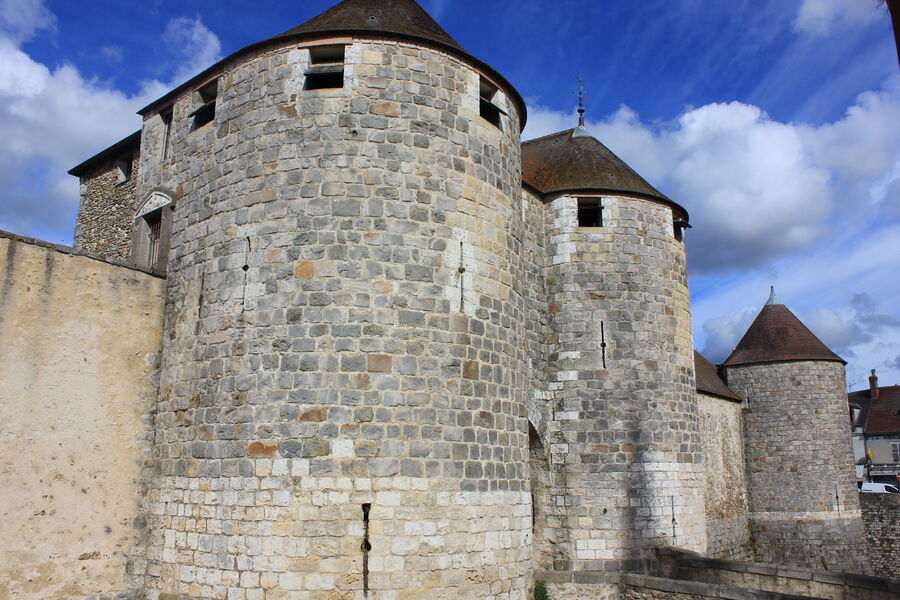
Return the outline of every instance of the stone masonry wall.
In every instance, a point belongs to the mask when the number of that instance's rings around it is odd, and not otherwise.
[[[123,182],[119,182],[117,165],[115,160],[99,166],[80,179],[80,205],[75,227],[74,248],[120,260],[127,261],[130,257],[134,227],[134,214],[136,199],[136,187],[139,176],[140,156],[136,153],[132,159],[132,170],[131,177]]]
[[[151,596],[244,599],[278,597],[311,600],[362,599],[365,585],[379,599],[524,599],[531,557],[526,396],[526,353],[519,125],[515,106],[499,98],[505,112],[502,132],[478,116],[478,72],[442,53],[397,42],[355,40],[346,50],[344,89],[303,91],[308,50],[292,46],[267,50],[228,67],[220,80],[216,121],[192,132],[187,117],[194,99],[186,96],[174,105],[173,164],[146,165],[140,185],[173,189],[179,199],[173,222],[162,385],[156,423],[158,473],[148,504],[153,531],[146,569]],[[157,157],[162,120],[150,115],[145,124],[143,157]]]
[[[865,573],[864,533],[855,482],[843,364],[837,362],[800,361],[796,362],[728,367],[727,384],[746,400],[744,417],[745,445],[750,498],[751,537],[757,561],[856,573]]]
[[[698,392],[700,405],[702,446],[706,479],[705,498],[708,550],[706,556],[738,560],[751,559],[748,497],[744,458],[741,403]]]
[[[895,494],[882,494],[860,493],[859,500],[866,532],[866,540],[869,564],[872,574],[879,576],[900,579],[900,524],[900,498]]]
[[[576,197],[560,195],[548,205],[548,311],[551,317],[549,384],[552,395],[552,420],[547,428],[553,479],[549,509],[557,526],[544,529],[554,549],[553,568],[559,570],[590,570],[631,569],[647,556],[649,547],[672,544],[705,552],[706,544],[699,406],[694,385],[692,344],[684,246],[674,238],[671,207],[645,200],[622,197],[603,197],[603,228],[577,228]]]
[[[150,439],[149,415],[156,396],[156,373],[161,336],[165,281],[142,272],[73,253],[72,249],[44,244],[3,233],[0,237],[0,440],[4,440],[4,458],[0,479],[0,598],[38,600],[110,597],[129,593],[125,566],[145,534],[139,508],[141,466],[149,453]]]

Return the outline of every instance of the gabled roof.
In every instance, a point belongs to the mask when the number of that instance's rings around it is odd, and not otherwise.
[[[871,391],[867,389],[848,394],[848,400],[863,407],[868,403],[868,413],[864,429],[865,435],[879,435],[900,433],[900,393],[900,386],[894,386],[878,387],[878,399],[871,399]]]
[[[777,300],[774,295],[762,309],[741,340],[722,366],[729,366],[794,361],[825,361],[846,362],[830,350],[788,309],[781,303],[776,304]]]
[[[597,139],[584,134],[583,130],[570,129],[522,143],[522,159],[523,181],[543,194],[568,192],[573,193],[624,193],[664,203],[671,206],[677,218],[688,221],[687,211],[653,187]]]
[[[717,367],[711,363],[698,352],[694,349],[695,376],[697,391],[708,394],[735,401],[741,402],[743,400],[726,385],[718,375]]]
[[[390,39],[408,41],[443,50],[473,66],[501,87],[518,109],[521,129],[525,126],[527,115],[526,105],[518,91],[501,75],[487,64],[468,53],[413,0],[346,0],[295,27],[273,37],[253,44],[235,52],[137,112],[143,116],[170,103],[187,92],[207,82],[222,72],[226,66],[257,50],[291,41],[301,41],[338,36],[381,36]]]
[[[388,33],[425,40],[464,51],[460,45],[413,0],[344,0],[339,4],[303,23],[273,38],[292,37],[297,35],[369,32]]]
[[[75,176],[80,177],[87,173],[89,170],[106,162],[118,159],[128,154],[132,154],[140,149],[141,130],[135,132],[69,170],[68,174]]]

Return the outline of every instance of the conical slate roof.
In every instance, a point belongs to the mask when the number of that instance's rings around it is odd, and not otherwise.
[[[722,366],[731,366],[793,361],[825,361],[846,362],[830,350],[785,306],[777,301],[773,291],[768,303],[764,306],[739,343]]]
[[[274,38],[289,37],[311,34],[353,33],[364,32],[386,33],[424,40],[451,47],[459,51],[465,50],[413,0],[344,0],[339,4]]]
[[[594,192],[622,193],[643,197],[670,205],[678,217],[686,222],[688,218],[687,211],[653,187],[598,140],[579,128],[564,131],[524,142],[522,146],[522,160],[523,182],[545,194],[567,192],[576,193]]]
[[[735,401],[741,401],[741,398],[726,385],[719,376],[717,368],[698,352],[694,349],[695,377],[697,391]]]

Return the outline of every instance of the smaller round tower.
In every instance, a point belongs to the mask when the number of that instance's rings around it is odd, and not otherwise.
[[[865,537],[853,472],[853,459],[847,407],[844,361],[829,349],[777,298],[773,289],[768,301],[732,353],[722,365],[729,387],[744,397],[745,453],[748,474],[752,544],[758,561],[840,571],[863,572]]]

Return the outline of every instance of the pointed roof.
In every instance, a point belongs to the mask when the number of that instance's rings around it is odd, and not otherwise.
[[[828,348],[784,305],[776,297],[773,288],[769,299],[731,354],[721,366],[731,366],[793,361],[825,361],[846,362]]]
[[[237,51],[143,108],[137,113],[145,116],[173,101],[188,91],[218,75],[229,65],[249,54],[267,47],[292,41],[299,41],[338,36],[382,36],[390,39],[407,41],[437,48],[457,57],[473,66],[506,92],[510,101],[516,105],[520,119],[520,126],[523,130],[527,119],[527,111],[525,103],[518,91],[501,75],[486,63],[468,53],[439,25],[428,14],[415,0],[344,0],[337,5],[293,28],[271,38],[257,42]]]
[[[582,128],[575,128],[527,141],[522,143],[522,159],[523,181],[543,194],[567,192],[622,193],[641,197],[671,205],[677,217],[687,222],[688,218],[687,211],[653,187],[597,139],[591,136]]]
[[[299,35],[349,33],[388,33],[427,41],[450,47],[464,52],[463,48],[413,0],[343,0],[342,2],[307,21],[273,38],[292,37]]]
[[[698,352],[694,349],[695,376],[697,392],[700,392],[734,401],[741,402],[742,400],[736,393],[729,388],[719,376],[717,368]]]

